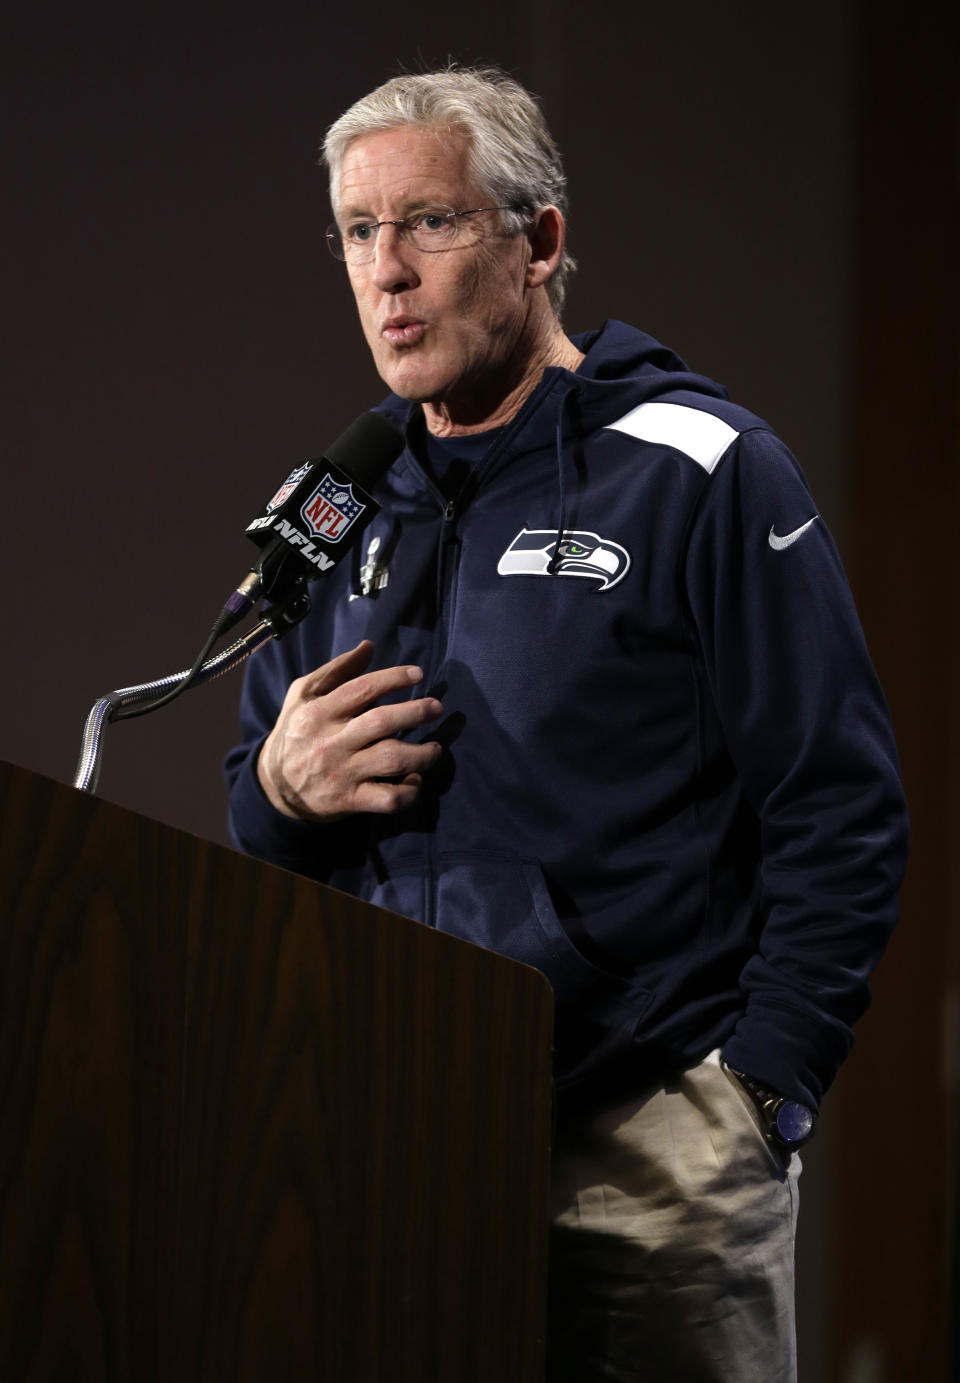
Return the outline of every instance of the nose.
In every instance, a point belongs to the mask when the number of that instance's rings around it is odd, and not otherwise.
[[[383,292],[396,294],[416,287],[420,281],[415,265],[415,252],[394,224],[382,224],[377,234],[373,263],[373,282]]]

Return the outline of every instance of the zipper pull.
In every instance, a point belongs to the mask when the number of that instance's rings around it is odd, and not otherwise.
[[[454,519],[456,511],[456,499],[449,499],[447,502],[444,513],[445,522],[449,522]]]

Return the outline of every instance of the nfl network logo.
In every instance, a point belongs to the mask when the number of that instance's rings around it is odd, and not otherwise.
[[[311,463],[305,463],[292,471],[286,480],[266,506],[266,513],[269,513],[283,504],[300,482],[311,471]]]
[[[338,543],[367,506],[355,498],[351,484],[340,484],[328,472],[311,496],[301,508],[301,514],[305,522],[314,535],[328,543]]]

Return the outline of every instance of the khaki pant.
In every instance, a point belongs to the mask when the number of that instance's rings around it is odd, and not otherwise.
[[[553,1154],[551,1251],[547,1383],[795,1383],[794,1258],[799,1157],[787,1161],[764,1140],[752,1100],[713,1054],[701,1064],[631,1100],[558,1126]]]

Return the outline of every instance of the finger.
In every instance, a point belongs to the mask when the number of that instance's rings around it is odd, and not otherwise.
[[[423,744],[411,744],[396,740],[383,740],[354,755],[350,767],[350,774],[356,785],[376,779],[393,778],[402,780],[409,774],[421,774],[430,770],[442,755],[441,746],[433,741]]]
[[[366,673],[342,684],[328,694],[328,705],[332,713],[345,718],[357,716],[383,697],[399,691],[408,693],[413,685],[423,680],[423,673],[420,667],[402,665]]]
[[[391,784],[372,782],[362,784],[358,788],[355,800],[355,811],[379,814],[394,814],[408,809],[414,805],[420,793],[421,781],[418,775],[409,775],[401,784]]]
[[[349,720],[340,732],[340,740],[342,747],[349,751],[356,751],[377,741],[385,740],[416,729],[440,718],[443,713],[442,703],[433,696],[374,707]]]
[[[360,676],[369,664],[375,647],[370,640],[362,640],[357,646],[341,654],[298,680],[298,687],[302,696],[311,698],[327,694],[347,682]]]

